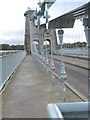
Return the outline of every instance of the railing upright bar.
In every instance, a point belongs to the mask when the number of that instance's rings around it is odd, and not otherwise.
[[[26,55],[26,52],[24,51],[17,51],[14,53],[2,56],[0,56],[0,66],[1,70],[0,68],[0,73],[2,77],[0,80],[0,92],[1,92],[3,88],[7,83],[10,79],[16,69],[18,65],[22,62]]]

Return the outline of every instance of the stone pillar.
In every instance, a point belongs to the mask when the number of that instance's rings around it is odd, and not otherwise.
[[[30,27],[29,22],[29,16],[27,15],[25,15],[25,34],[24,47],[28,55],[29,53],[30,55],[31,50],[30,43],[30,29],[29,25]]]
[[[32,54],[32,48],[33,36],[33,26],[32,21],[29,22],[30,32],[29,30],[30,34],[30,48]]]

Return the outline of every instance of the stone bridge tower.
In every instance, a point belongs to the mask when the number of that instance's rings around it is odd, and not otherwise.
[[[49,40],[50,42],[51,47],[52,45],[52,53],[54,53],[56,48],[57,42],[56,32],[55,29],[50,29],[52,30],[48,29],[49,30],[45,31],[44,32],[45,28],[40,28],[36,25],[35,20],[37,19],[36,12],[37,11],[29,9],[24,13],[25,19],[26,17],[25,26],[25,36],[24,47],[28,54],[32,52],[32,42],[34,41],[38,41],[39,45],[39,49],[41,49],[40,45],[41,46],[42,43],[46,40]],[[43,38],[42,36],[43,33]]]
[[[29,23],[29,19],[30,21],[28,13],[30,11],[28,11],[24,14],[25,18],[25,35],[24,44],[24,48],[27,52],[29,54],[31,50],[30,47],[30,29],[29,25],[30,27]]]
[[[27,9],[27,11],[24,13],[24,16],[25,16],[25,40],[24,40],[24,47],[28,54],[30,54],[31,53],[31,41],[33,40],[31,39],[31,35],[34,34],[33,32],[35,32],[32,29],[34,29],[33,27],[34,27],[34,20],[35,20],[35,15],[34,14],[35,14],[35,10],[32,10],[29,8]],[[30,35],[31,32],[33,33]],[[32,27],[31,27],[32,24]],[[33,31],[33,32],[32,31]]]

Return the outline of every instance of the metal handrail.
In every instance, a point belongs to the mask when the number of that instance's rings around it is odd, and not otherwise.
[[[4,87],[7,83],[15,71],[18,66],[22,61],[24,59],[26,55],[26,51],[16,51],[15,53],[6,55],[0,56],[0,93],[2,91]]]

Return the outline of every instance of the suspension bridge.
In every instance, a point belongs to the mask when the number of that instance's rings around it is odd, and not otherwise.
[[[41,10],[33,10],[29,8],[25,11],[24,15],[26,20],[25,23],[25,32],[24,51],[16,51],[12,52],[7,55],[0,56],[0,108],[0,114],[1,118],[52,118],[67,119],[74,118],[78,119],[80,118],[89,119],[89,111],[88,107],[89,103],[88,102],[90,94],[89,85],[89,78],[90,80],[89,71],[90,69],[88,65],[89,63],[89,58],[90,40],[89,42],[90,36],[90,14],[89,16],[90,10],[90,2],[87,3],[52,20],[49,21],[50,16],[48,13],[50,7],[52,7],[56,0],[50,1],[48,0],[41,3],[40,0],[38,4]],[[64,30],[67,28],[73,28],[76,19],[82,19],[83,23],[84,30],[87,42],[87,46],[83,48],[63,48]],[[42,17],[47,21],[43,24],[41,24],[40,18]],[[60,49],[57,50],[57,36],[60,44]],[[56,29],[58,30],[56,35]]]

